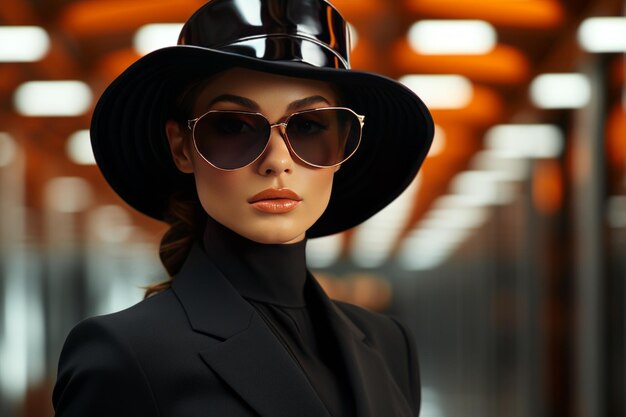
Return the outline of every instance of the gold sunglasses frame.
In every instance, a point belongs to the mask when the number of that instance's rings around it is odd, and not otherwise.
[[[252,112],[233,110],[211,110],[196,118],[187,121],[187,128],[191,131],[194,147],[196,151],[208,164],[217,169],[223,171],[233,171],[242,169],[256,162],[266,151],[271,138],[271,132],[274,127],[279,127],[283,140],[286,144],[290,154],[302,163],[308,166],[316,168],[332,168],[340,165],[353,156],[360,146],[366,116],[358,114],[350,108],[344,107],[330,106],[304,110],[292,113],[283,122],[271,123],[265,115],[259,112]],[[207,115],[215,113],[224,113],[250,115],[260,116],[265,119],[270,127],[269,134],[265,146],[258,156],[247,164],[241,167],[231,169],[218,167],[211,162],[199,151],[196,140],[195,129],[198,121]],[[335,164],[327,166],[319,165],[310,163],[301,158],[294,150],[289,140],[286,130],[288,124],[292,117],[305,113],[310,113],[324,110],[346,110],[356,116],[360,124],[358,142],[354,149],[349,155],[339,162]]]

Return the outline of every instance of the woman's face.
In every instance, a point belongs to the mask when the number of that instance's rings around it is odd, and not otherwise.
[[[272,128],[270,141],[263,154],[251,164],[243,168],[231,171],[219,170],[205,161],[194,148],[190,131],[173,121],[167,121],[166,130],[174,161],[182,172],[194,174],[199,199],[206,213],[220,223],[244,237],[262,243],[293,243],[303,239],[306,231],[313,225],[326,209],[330,196],[334,173],[338,168],[315,168],[305,165],[290,153],[279,128]],[[236,110],[262,113],[271,123],[283,122],[291,113],[308,109],[338,105],[336,95],[330,84],[324,82],[292,78],[243,69],[231,69],[214,76],[204,85],[195,102],[192,118],[198,117],[210,110]]]

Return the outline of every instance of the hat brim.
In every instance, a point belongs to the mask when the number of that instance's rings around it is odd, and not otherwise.
[[[96,105],[91,124],[92,146],[96,160],[104,176],[112,187],[130,206],[155,219],[163,220],[167,209],[169,198],[176,191],[194,189],[193,175],[180,173],[173,163],[164,129],[171,105],[190,80],[207,77],[229,68],[238,67],[293,77],[326,81],[339,86],[348,102],[344,104],[366,117],[361,144],[354,156],[342,165],[335,175],[329,204],[323,215],[307,232],[307,237],[319,237],[344,231],[361,223],[393,201],[410,183],[417,173],[430,147],[434,131],[433,121],[427,108],[413,92],[401,84],[383,76],[367,72],[317,67],[295,62],[268,61],[216,50],[191,46],[174,46],[155,51],[141,58],[120,75],[105,91]]]

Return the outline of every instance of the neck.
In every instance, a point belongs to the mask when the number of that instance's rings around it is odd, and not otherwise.
[[[205,252],[208,256],[244,298],[290,307],[296,307],[305,305],[304,296],[304,286],[307,274],[305,255],[306,239],[290,244],[263,244],[248,239],[232,231],[209,217],[205,230],[204,239]]]

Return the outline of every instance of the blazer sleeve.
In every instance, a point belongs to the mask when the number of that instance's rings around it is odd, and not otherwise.
[[[53,393],[53,402],[56,417],[111,417],[155,417],[159,415],[153,395],[145,375],[130,346],[106,324],[106,320],[101,317],[86,320],[80,323],[70,332],[60,356],[57,381]]]
[[[410,389],[410,396],[416,417],[419,413],[421,402],[421,383],[419,373],[419,366],[415,338],[412,332],[408,328],[395,318],[390,316],[390,317],[400,329],[404,337],[405,347],[406,351],[408,380]]]

